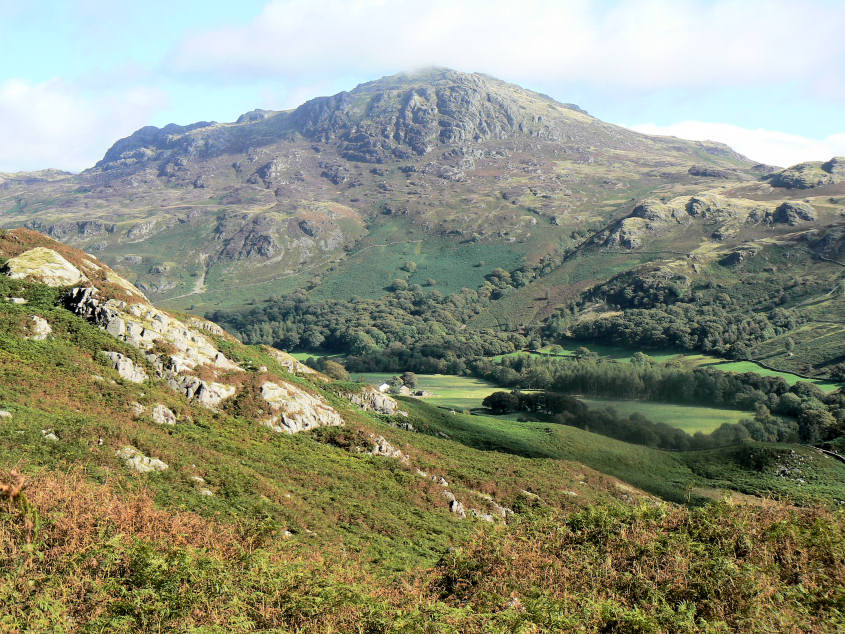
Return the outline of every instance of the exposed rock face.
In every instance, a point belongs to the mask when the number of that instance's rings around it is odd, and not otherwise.
[[[143,351],[158,377],[190,401],[214,409],[238,392],[238,388],[228,375],[246,372],[220,351],[208,336],[229,337],[218,325],[198,318],[178,319],[156,308],[130,283],[87,256],[74,259],[89,276],[84,274],[53,250],[38,247],[9,260],[8,272],[22,277],[31,276],[40,281],[61,281],[60,286],[73,279],[90,285],[74,287],[64,300],[68,309],[98,326],[114,337]],[[266,381],[260,390],[273,415],[264,423],[275,430],[292,433],[322,426],[336,426],[344,423],[339,414],[321,397],[280,379],[277,383]],[[148,379],[148,372],[124,353],[106,350],[101,353],[124,380],[141,383]],[[176,424],[175,413],[159,403],[152,411],[152,419],[159,424]],[[141,467],[155,465],[132,448],[123,448],[120,457]],[[33,337],[46,338],[50,332],[49,323],[37,316],[31,316]],[[316,375],[314,371],[277,351],[277,360],[293,370]],[[130,406],[136,417],[145,411],[141,404],[135,403]]]
[[[449,508],[451,512],[457,515],[462,518],[466,518],[466,512],[463,505],[460,501],[455,498],[454,494],[447,490],[443,490],[443,495],[447,500],[449,504]]]
[[[121,459],[127,467],[141,473],[146,473],[158,471],[163,471],[169,468],[167,464],[159,459],[146,456],[141,453],[137,448],[130,446],[125,446],[116,452],[117,457]]]
[[[144,350],[149,350],[159,341],[174,347],[174,352],[170,355],[169,364],[176,372],[192,370],[204,364],[222,370],[240,370],[238,366],[225,357],[204,335],[200,334],[183,322],[174,318],[146,303],[135,303],[131,304],[115,299],[101,301],[95,288],[74,288],[68,301],[70,308],[79,315],[92,321],[117,338]]]
[[[53,287],[70,286],[79,284],[87,280],[85,275],[56,251],[43,247],[36,247],[8,260],[1,271],[14,279],[31,279]]]
[[[372,386],[367,386],[359,392],[346,395],[350,402],[359,406],[366,411],[372,411],[383,414],[390,415],[398,414],[407,416],[407,413],[399,410],[399,405],[397,401],[389,396],[381,392]]]
[[[784,202],[775,209],[773,216],[773,221],[794,226],[800,221],[813,221],[817,219],[816,213],[813,207],[807,203],[799,202]]]
[[[294,433],[325,426],[342,426],[344,422],[340,415],[320,397],[313,395],[290,383],[279,384],[268,381],[261,386],[261,396],[270,405],[273,415],[262,423],[276,432]]]
[[[157,404],[152,411],[152,418],[155,423],[160,424],[175,425],[176,421],[176,416],[173,411],[161,404]]]
[[[753,248],[741,248],[732,252],[726,256],[720,261],[723,265],[732,266],[743,262],[746,258],[751,257],[757,254],[757,249]]]
[[[397,459],[404,463],[408,463],[408,458],[402,451],[395,447],[381,435],[371,437],[374,445],[370,452],[372,455],[388,457]]]
[[[41,317],[36,315],[30,316],[29,329],[31,334],[26,337],[29,339],[40,341],[46,340],[52,332],[52,328],[46,320]]]
[[[103,355],[109,359],[113,367],[123,379],[136,383],[142,383],[146,381],[148,377],[144,369],[136,364],[128,357],[119,352],[111,351],[103,351]]]
[[[188,400],[195,401],[204,407],[214,408],[224,400],[234,395],[238,389],[234,386],[215,382],[206,381],[194,376],[186,376],[173,376],[169,379],[168,384],[171,388],[185,396]]]

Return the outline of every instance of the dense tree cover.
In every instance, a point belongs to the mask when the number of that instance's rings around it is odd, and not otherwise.
[[[799,382],[790,387],[781,377],[767,377],[754,373],[729,373],[710,368],[685,369],[668,364],[655,364],[642,354],[635,356],[629,365],[584,356],[579,359],[558,359],[521,354],[504,358],[496,363],[485,359],[472,362],[469,369],[476,375],[501,385],[515,388],[549,390],[560,393],[735,408],[758,413],[770,428],[778,426],[766,418],[771,413],[797,420],[797,437],[803,442],[814,443],[835,438],[845,434],[845,396],[842,391],[827,395],[811,383]],[[751,439],[771,435],[755,429],[749,432]],[[776,431],[778,440],[789,436]],[[550,416],[558,412],[546,411]]]
[[[545,335],[550,338],[558,338],[564,335],[583,340],[593,340],[646,348],[674,347],[686,350],[697,350],[738,358],[745,357],[750,346],[783,334],[801,325],[807,319],[801,312],[790,309],[805,298],[826,292],[828,283],[824,279],[778,273],[776,267],[768,266],[759,271],[749,264],[750,271],[736,271],[729,277],[730,283],[705,279],[693,285],[686,276],[670,274],[659,269],[624,273],[586,292],[577,300],[561,308],[546,322]],[[587,307],[596,305],[620,313],[595,320],[581,320],[578,315]]]
[[[420,290],[397,290],[377,300],[327,301],[311,301],[302,293],[271,300],[261,306],[246,312],[216,312],[208,316],[248,343],[266,343],[282,349],[302,348],[348,354],[346,366],[350,371],[425,372],[464,373],[467,359],[509,353],[522,349],[527,345],[527,338],[521,334],[490,329],[468,329],[465,324],[489,302],[494,288],[488,284],[477,291],[466,289],[447,297],[435,291],[424,293]]]
[[[548,418],[558,423],[572,426],[628,442],[656,448],[676,450],[706,449],[734,445],[752,440],[763,441],[795,442],[799,440],[801,432],[799,424],[792,420],[772,416],[765,406],[758,407],[753,417],[734,424],[725,423],[710,434],[697,433],[691,436],[682,430],[667,424],[655,422],[640,414],[632,414],[626,417],[621,415],[612,408],[591,408],[572,396],[547,391],[525,392],[514,391],[510,392],[495,392],[484,399],[483,405],[496,414],[515,412],[528,412]]]

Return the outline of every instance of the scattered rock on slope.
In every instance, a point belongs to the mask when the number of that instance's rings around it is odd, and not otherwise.
[[[140,473],[144,473],[167,470],[169,468],[167,464],[159,459],[146,456],[140,452],[137,448],[130,446],[125,446],[116,452],[117,457],[121,459],[127,467]]]
[[[160,424],[175,425],[176,421],[176,416],[174,412],[162,404],[157,404],[152,411],[152,418],[155,423]]]
[[[137,365],[128,357],[119,352],[111,351],[103,351],[103,355],[109,359],[113,368],[117,371],[120,377],[131,382],[138,383],[142,383],[147,380],[148,376],[143,368]]]
[[[52,334],[52,329],[48,322],[40,316],[32,315],[30,318],[30,325],[29,329],[31,334],[26,338],[38,341],[43,341],[47,339],[50,334]]]

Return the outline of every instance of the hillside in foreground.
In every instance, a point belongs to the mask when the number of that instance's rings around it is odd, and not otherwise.
[[[0,234],[0,600],[4,606],[0,622],[4,630],[107,630],[492,631],[580,629],[586,631],[834,630],[843,626],[843,516],[833,499],[842,499],[843,465],[810,449],[801,454],[805,479],[835,492],[798,507],[789,497],[803,485],[785,479],[780,500],[746,497],[755,503],[708,502],[693,490],[723,487],[757,476],[739,465],[716,480],[666,452],[630,445],[564,426],[550,434],[545,424],[512,423],[440,410],[413,399],[394,400],[354,383],[329,379],[270,347],[244,346],[209,321],[156,309],[140,291],[97,259],[31,231],[17,230]],[[673,503],[685,494],[698,508]]]

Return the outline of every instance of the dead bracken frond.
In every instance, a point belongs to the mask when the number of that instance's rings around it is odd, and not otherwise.
[[[24,478],[22,474],[16,470],[10,470],[8,482],[0,482],[0,498],[6,498],[13,500],[20,494],[24,486]]]

